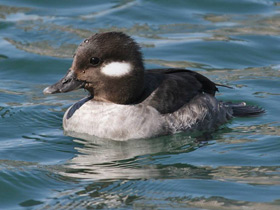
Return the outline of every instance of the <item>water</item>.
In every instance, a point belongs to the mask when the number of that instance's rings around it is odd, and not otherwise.
[[[0,145],[0,209],[178,209],[280,209],[280,123],[279,119],[280,79],[280,2],[269,0],[157,1],[131,0],[91,1],[67,1],[1,0],[0,5]],[[73,52],[81,41],[95,32],[112,30],[122,31],[132,36],[142,47],[147,68],[160,67],[180,67],[198,71],[216,82],[232,86],[235,89],[220,88],[219,100],[245,101],[251,104],[258,104],[266,109],[266,114],[256,118],[235,119],[207,138],[191,137],[184,133],[152,139],[147,139],[119,142],[94,138],[90,140],[76,139],[63,135],[62,118],[66,108],[87,94],[83,91],[47,96],[42,95],[42,90],[62,77],[71,64]]]

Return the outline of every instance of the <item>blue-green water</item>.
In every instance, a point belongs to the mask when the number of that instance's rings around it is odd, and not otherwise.
[[[0,189],[0,209],[231,209],[280,209],[280,70],[280,2],[271,0],[230,0],[146,1],[142,0],[80,1],[0,0]],[[236,118],[207,139],[191,138],[185,133],[153,139],[136,140],[125,142],[119,142],[99,139],[87,140],[75,139],[63,135],[62,118],[65,111],[70,105],[87,94],[83,91],[47,96],[42,95],[42,90],[62,77],[70,66],[74,50],[81,41],[95,32],[114,30],[122,31],[132,36],[142,47],[147,68],[158,67],[180,67],[198,71],[219,83],[230,85],[235,89],[220,88],[219,100],[245,101],[251,104],[258,104],[266,109],[266,114],[256,118]]]

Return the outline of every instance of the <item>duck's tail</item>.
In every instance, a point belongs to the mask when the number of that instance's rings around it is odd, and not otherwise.
[[[232,108],[233,112],[233,114],[232,115],[236,117],[247,117],[256,116],[265,113],[265,110],[263,108],[256,106],[252,105],[248,105],[244,102],[238,103],[226,102],[225,105]]]

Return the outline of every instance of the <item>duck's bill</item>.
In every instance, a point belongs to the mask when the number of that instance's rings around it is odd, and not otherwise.
[[[77,80],[74,72],[70,70],[69,70],[65,76],[61,80],[54,84],[44,89],[43,92],[45,94],[63,93],[75,90],[81,88],[86,84],[84,83],[86,82]]]

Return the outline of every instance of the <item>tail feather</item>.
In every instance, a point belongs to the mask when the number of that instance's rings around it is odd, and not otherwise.
[[[231,107],[233,111],[233,116],[238,117],[245,117],[256,116],[265,113],[265,110],[262,108],[257,106],[251,105],[247,105],[245,102],[239,103],[226,102],[225,105]]]

